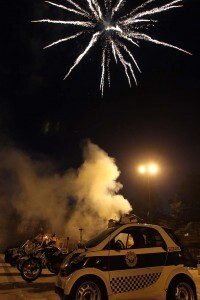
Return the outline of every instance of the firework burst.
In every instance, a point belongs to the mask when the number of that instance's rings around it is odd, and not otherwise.
[[[60,24],[66,26],[72,26],[76,27],[77,32],[64,38],[55,41],[43,48],[48,48],[73,39],[78,39],[80,36],[89,35],[90,39],[82,53],[81,52],[64,78],[65,80],[73,70],[81,61],[95,44],[100,41],[102,51],[100,89],[102,96],[103,96],[105,85],[106,83],[110,88],[110,63],[112,58],[116,63],[120,62],[124,69],[130,87],[132,78],[137,85],[137,82],[134,69],[141,72],[139,67],[130,49],[131,45],[139,47],[139,43],[141,40],[173,48],[191,55],[189,52],[171,44],[155,39],[145,33],[147,28],[154,25],[157,21],[151,17],[162,12],[177,8],[182,7],[182,0],[175,0],[163,5],[156,7],[152,5],[157,0],[149,0],[131,10],[126,8],[126,0],[98,0],[84,0],[80,1],[76,0],[66,0],[66,5],[62,5],[49,1],[44,1],[50,5],[66,11],[66,13],[76,16],[76,20],[67,20],[69,21],[60,20],[44,19],[33,21],[39,23],[47,23]]]

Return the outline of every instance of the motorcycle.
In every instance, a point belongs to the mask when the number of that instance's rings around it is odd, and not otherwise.
[[[18,270],[21,271],[21,266],[22,268],[23,263],[31,257],[35,255],[39,252],[42,251],[43,247],[45,247],[47,243],[46,240],[47,236],[46,234],[43,239],[43,236],[40,234],[39,234],[31,241],[24,246],[23,249],[20,254],[16,260],[16,265]],[[49,244],[54,243],[51,239],[48,243]]]
[[[41,246],[43,244],[44,240],[41,239],[42,235],[40,234],[31,239],[26,241],[23,245],[14,247],[12,248],[7,248],[4,253],[5,257],[4,260],[6,263],[10,263],[11,266],[17,266],[17,267],[19,271],[23,262],[23,261],[27,260],[37,247]]]
[[[37,245],[29,240],[27,240],[23,245],[18,247],[12,248],[7,248],[5,252],[5,261],[6,263],[10,263],[11,266],[16,266],[18,261],[22,256],[26,254],[26,249],[30,248],[28,249],[30,250],[36,246]]]
[[[21,266],[22,268],[23,263],[31,257],[42,251],[43,249],[42,245],[38,244],[30,244],[30,243],[24,247],[24,250],[18,258],[16,264],[18,270],[21,271]]]
[[[67,253],[63,251],[59,248],[54,245],[48,245],[33,255],[22,264],[20,273],[21,273],[22,278],[26,281],[31,282],[36,280],[41,274],[44,267],[47,267],[50,272],[56,274],[59,272],[60,265],[67,254]]]

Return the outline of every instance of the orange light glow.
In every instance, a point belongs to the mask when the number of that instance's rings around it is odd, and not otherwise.
[[[157,165],[153,164],[148,164],[146,165],[142,165],[138,167],[138,169],[139,173],[143,174],[147,173],[148,174],[156,174],[158,172],[158,168]]]

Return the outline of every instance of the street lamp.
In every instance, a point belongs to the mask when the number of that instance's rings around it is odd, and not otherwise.
[[[139,173],[143,174],[147,174],[148,176],[151,175],[156,174],[158,172],[158,168],[157,165],[153,164],[149,164],[145,165],[142,165],[138,167],[138,169]]]
[[[138,168],[138,172],[141,174],[146,176],[147,177],[147,181],[148,197],[148,205],[147,216],[149,222],[151,219],[151,203],[150,186],[150,177],[154,175],[158,172],[158,166],[156,164],[150,163],[149,164],[141,165]]]

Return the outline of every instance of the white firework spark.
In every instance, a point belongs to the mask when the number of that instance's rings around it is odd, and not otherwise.
[[[191,53],[183,49],[173,45],[153,38],[145,33],[144,32],[149,26],[151,26],[158,21],[150,18],[154,15],[171,9],[182,7],[182,0],[175,0],[163,5],[152,7],[152,3],[158,0],[148,0],[129,12],[125,8],[126,0],[84,0],[80,1],[76,0],[66,0],[67,4],[65,5],[61,5],[51,1],[44,1],[51,5],[64,10],[68,13],[72,14],[78,18],[74,20],[60,20],[43,19],[34,21],[33,22],[49,23],[75,26],[78,31],[74,34],[53,42],[45,47],[43,48],[48,48],[55,45],[78,37],[84,35],[88,35],[91,37],[89,42],[86,46],[84,51],[79,55],[70,69],[64,79],[67,78],[72,71],[80,62],[97,42],[100,42],[100,46],[102,50],[100,89],[102,96],[103,96],[106,81],[110,87],[110,69],[111,53],[116,63],[120,62],[124,68],[125,73],[129,84],[131,87],[131,77],[137,83],[134,71],[134,66],[141,73],[140,69],[130,49],[131,45],[139,46],[139,41],[142,40],[173,48],[191,55]]]

